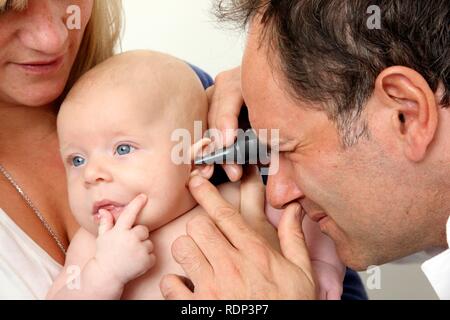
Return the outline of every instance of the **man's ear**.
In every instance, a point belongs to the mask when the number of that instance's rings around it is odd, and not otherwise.
[[[209,138],[203,138],[192,145],[191,146],[191,164],[192,162],[191,171],[191,175],[196,175],[194,174],[200,175],[206,179],[210,179],[214,172],[214,165],[194,165],[193,163],[196,158],[209,153],[213,151],[214,144]]]
[[[428,147],[432,141],[436,133],[438,121],[438,106],[433,92],[428,84],[420,74],[410,68],[399,66],[394,66],[386,69],[381,72],[376,80],[374,93],[377,99],[394,111],[392,119],[392,123],[395,131],[398,135],[404,148],[404,153],[406,157],[412,161],[418,162],[424,159]]]

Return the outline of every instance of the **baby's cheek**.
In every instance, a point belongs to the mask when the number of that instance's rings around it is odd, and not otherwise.
[[[91,210],[89,207],[89,201],[86,195],[82,192],[76,188],[69,188],[68,192],[69,198],[69,203],[72,215],[73,215],[80,226],[92,233],[95,229],[91,212]]]

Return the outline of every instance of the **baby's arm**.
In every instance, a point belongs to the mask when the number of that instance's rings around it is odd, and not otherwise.
[[[312,264],[313,269],[316,275],[316,279],[319,286],[319,299],[324,300],[340,300],[342,295],[344,278],[346,269],[345,266],[338,257],[334,243],[328,236],[321,232],[318,223],[314,222],[307,216],[305,216],[302,225]]]
[[[94,258],[95,257],[96,239],[94,236],[81,227],[72,240],[66,255],[66,261],[63,270],[56,279],[47,295],[47,299],[56,299],[60,300],[65,299],[119,299],[122,293],[123,287],[115,281],[109,280],[109,273],[100,270]]]

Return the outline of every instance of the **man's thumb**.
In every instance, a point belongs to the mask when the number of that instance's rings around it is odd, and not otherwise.
[[[298,203],[291,203],[284,211],[278,226],[278,237],[279,237],[282,254],[293,263],[305,271],[311,270],[311,264],[308,252],[304,235],[301,227],[303,218],[301,207]]]
[[[99,211],[100,219],[98,231],[98,235],[102,235],[109,230],[114,226],[114,221],[113,217],[109,211],[102,209]]]

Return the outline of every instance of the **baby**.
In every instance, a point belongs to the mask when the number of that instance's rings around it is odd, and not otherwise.
[[[200,121],[206,125],[208,106],[206,95],[198,78],[186,63],[164,54],[142,51],[136,51],[115,56],[99,65],[83,76],[71,90],[60,109],[57,123],[61,154],[66,170],[70,207],[81,228],[72,240],[67,253],[65,265],[48,294],[48,298],[57,299],[163,299],[158,285],[164,274],[184,274],[183,270],[174,260],[171,253],[171,243],[186,232],[186,222],[196,215],[205,213],[192,197],[186,185],[194,168],[191,164],[176,164],[171,157],[173,149],[178,142],[170,140],[175,129],[186,128],[194,137],[194,121]],[[336,299],[341,295],[344,270],[342,264],[333,260],[333,272],[327,272],[326,288],[330,283]],[[240,201],[239,184],[228,183],[217,187],[225,199],[238,209]],[[209,139],[201,139],[192,144],[187,151],[190,160],[210,143]],[[209,179],[214,169],[210,166],[196,170]]]

